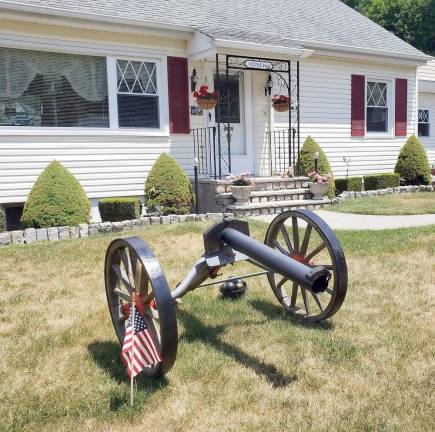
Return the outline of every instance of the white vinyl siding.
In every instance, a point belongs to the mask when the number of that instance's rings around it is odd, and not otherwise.
[[[300,62],[301,75],[300,79],[301,89],[301,146],[308,135],[316,139],[327,155],[335,176],[346,176],[346,164],[342,157],[350,158],[350,175],[360,175],[377,172],[393,172],[400,149],[406,141],[406,137],[369,135],[359,138],[351,137],[351,75],[355,74],[373,77],[393,82],[397,78],[403,78],[408,80],[408,113],[407,117],[408,125],[407,130],[408,136],[416,133],[416,77],[415,68],[383,65],[379,63],[373,64],[353,61],[335,60],[318,56],[314,56]],[[288,114],[273,113],[275,119],[274,128],[287,127],[288,121]],[[394,122],[394,110],[392,116]]]
[[[431,81],[435,81],[435,60],[429,62],[426,66],[419,67],[418,70],[418,75],[419,79],[424,80]]]

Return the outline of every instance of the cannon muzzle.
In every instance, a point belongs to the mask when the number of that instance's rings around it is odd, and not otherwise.
[[[327,269],[323,266],[311,267],[301,263],[294,259],[232,228],[225,228],[221,234],[221,239],[234,249],[246,255],[259,264],[272,272],[277,273],[303,286],[315,294],[323,292],[327,289],[329,280],[331,275]]]

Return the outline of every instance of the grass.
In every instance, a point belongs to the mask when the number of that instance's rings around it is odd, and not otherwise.
[[[327,208],[332,211],[349,213],[373,215],[408,215],[431,214],[435,214],[435,193],[419,192],[410,194],[401,194],[378,196],[348,200],[335,206]]]
[[[373,232],[338,232],[347,256],[350,280],[347,298],[338,314],[322,325],[307,325],[286,315],[275,299],[264,278],[249,281],[248,294],[238,302],[219,300],[216,288],[198,290],[185,297],[178,310],[180,341],[178,357],[173,369],[164,379],[153,381],[143,378],[138,380],[133,409],[128,406],[129,381],[119,361],[119,350],[106,305],[103,277],[104,252],[115,234],[88,239],[0,249],[0,431],[212,431],[281,431],[285,429],[300,431],[434,431],[434,347],[435,227],[405,230]],[[154,227],[136,232],[152,246],[162,263],[171,286],[175,286],[202,251],[202,234],[205,223]],[[255,222],[252,229],[254,237],[263,238],[266,226]],[[236,274],[241,274],[247,268],[239,268]]]

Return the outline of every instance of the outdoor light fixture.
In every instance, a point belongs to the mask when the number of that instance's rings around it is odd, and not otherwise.
[[[191,90],[193,93],[196,89],[196,85],[198,81],[198,77],[195,67],[192,72],[191,79]]]
[[[273,83],[272,77],[270,73],[269,75],[266,83],[265,90],[265,96],[269,95],[270,96],[272,91]]]

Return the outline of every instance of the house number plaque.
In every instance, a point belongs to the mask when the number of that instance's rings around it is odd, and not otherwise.
[[[273,67],[272,63],[266,61],[252,60],[247,60],[245,63],[245,67],[247,68],[261,70],[269,70],[273,68]]]

